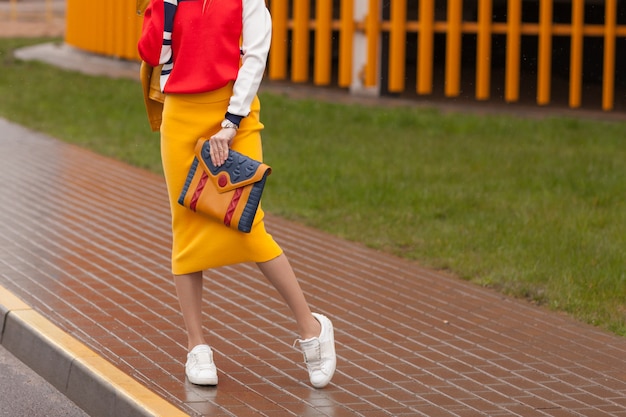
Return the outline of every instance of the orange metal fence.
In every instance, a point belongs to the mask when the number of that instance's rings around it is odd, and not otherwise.
[[[66,26],[65,41],[69,44],[81,49],[100,54],[126,59],[139,60],[136,44],[141,30],[142,20],[136,15],[136,2],[125,0],[111,0],[100,2],[77,0],[66,0]]]
[[[296,82],[309,81],[309,60],[313,61],[313,82],[317,85],[330,85],[331,52],[337,48],[337,85],[348,88],[354,81],[351,68],[354,52],[351,41],[357,31],[366,35],[366,65],[355,73],[362,74],[364,86],[374,86],[380,82],[380,66],[386,66],[388,77],[382,80],[388,92],[405,92],[407,78],[415,76],[415,92],[419,95],[432,94],[434,86],[433,77],[436,34],[445,35],[444,94],[449,97],[457,97],[461,91],[462,53],[463,39],[469,34],[475,36],[475,55],[473,72],[475,72],[475,99],[482,100],[490,99],[492,86],[492,40],[495,35],[506,36],[503,98],[507,102],[517,102],[520,97],[521,47],[522,37],[534,37],[537,44],[536,58],[536,103],[542,105],[550,103],[551,93],[553,41],[555,37],[570,37],[569,88],[569,107],[580,107],[583,88],[583,73],[584,37],[604,38],[601,109],[612,110],[615,102],[616,56],[626,54],[623,42],[618,52],[615,39],[626,39],[626,24],[619,25],[617,21],[618,0],[595,1],[593,5],[604,9],[604,23],[585,23],[585,0],[573,0],[565,17],[563,7],[559,9],[559,20],[569,23],[555,23],[553,0],[524,1],[525,5],[537,3],[538,21],[523,21],[522,16],[523,0],[494,1],[506,7],[506,21],[493,21],[494,0],[450,0],[445,1],[427,0],[389,0],[387,4],[389,9],[388,17],[384,17],[382,0],[360,0],[368,3],[368,13],[364,19],[354,21],[352,9],[359,0],[335,0],[332,6],[330,0],[318,0],[309,16],[309,0],[270,0],[270,8],[275,20],[274,41],[270,57],[269,77],[276,80],[287,79]],[[406,37],[412,33],[417,35],[416,65],[412,68],[406,62],[409,44]],[[388,57],[386,62],[380,62],[381,35],[388,35]],[[332,37],[339,38],[338,47],[331,42]],[[309,38],[314,39],[314,49],[310,51]],[[331,18],[333,9],[339,16]],[[413,68],[414,74],[407,74]]]
[[[507,39],[496,53],[504,55],[502,99],[507,102],[520,101],[523,43],[533,42],[533,74],[537,105],[545,105],[552,101],[554,41],[568,39],[567,63],[558,62],[560,68],[566,67],[568,78],[568,105],[573,108],[580,107],[585,83],[584,69],[586,54],[593,52],[601,61],[601,109],[610,111],[615,107],[616,65],[626,73],[626,63],[615,59],[626,55],[626,23],[622,23],[625,5],[613,0],[384,0],[267,0],[273,19],[273,41],[269,59],[268,74],[269,79],[313,83],[320,86],[335,85],[347,88],[359,83],[364,87],[377,87],[392,93],[406,92],[409,83],[417,95],[430,95],[439,81],[446,97],[455,97],[461,95],[463,74],[467,66],[465,49],[469,38],[473,57],[471,67],[475,100],[485,100],[491,97],[495,79],[492,74],[494,67],[494,39],[498,37]],[[67,18],[66,41],[74,46],[94,52],[137,60],[136,41],[142,21],[135,14],[135,3],[125,0],[110,0],[106,2],[85,2],[81,0],[67,0]],[[602,23],[586,20],[585,12],[590,4],[602,10]],[[601,51],[585,49],[585,41],[591,38],[602,39]],[[525,17],[525,9],[530,3],[537,10],[532,20]],[[503,11],[504,17],[494,18],[495,10]]]

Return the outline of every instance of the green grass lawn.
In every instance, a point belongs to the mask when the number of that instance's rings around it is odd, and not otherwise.
[[[263,203],[267,211],[399,256],[413,259],[426,266],[450,271],[462,278],[558,310],[621,335],[626,335],[626,123],[560,118],[529,119],[500,115],[446,114],[433,110],[409,107],[391,108],[338,104],[309,100],[296,100],[276,94],[262,93],[265,159],[274,169]],[[40,64],[14,61],[11,49],[37,40],[4,40],[0,48],[2,71],[0,78],[0,116],[138,166],[159,172],[158,135],[149,131],[138,82],[86,76]]]

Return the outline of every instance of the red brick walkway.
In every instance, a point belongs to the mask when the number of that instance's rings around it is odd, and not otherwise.
[[[205,317],[221,378],[218,388],[198,388],[184,381],[185,338],[169,271],[169,215],[162,178],[29,131],[0,119],[0,283],[66,332],[79,339],[128,375],[190,415],[247,417],[252,416],[626,416],[626,340],[567,318],[403,261],[268,215],[268,227],[287,252],[315,309],[331,316],[335,322],[339,363],[334,383],[322,391],[307,385],[300,353],[291,347],[295,334],[289,312],[253,264],[220,269],[206,275]],[[1,21],[0,36],[60,35],[63,27]]]
[[[191,415],[222,416],[626,416],[626,340],[564,317],[404,261],[268,215],[268,227],[289,255],[314,308],[335,319],[339,368],[332,385],[320,391],[309,387],[300,353],[290,346],[296,336],[290,314],[253,264],[222,268],[207,274],[204,297],[206,326],[215,350],[220,379],[218,388],[198,388],[184,381],[185,338],[169,269],[169,219],[163,178],[29,131],[0,119],[0,283],[65,331],[82,341],[124,372]]]

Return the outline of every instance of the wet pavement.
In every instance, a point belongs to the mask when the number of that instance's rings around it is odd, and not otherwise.
[[[268,214],[267,226],[290,258],[312,306],[335,321],[339,369],[331,385],[321,391],[309,386],[300,352],[292,348],[295,327],[288,310],[253,264],[222,268],[206,273],[204,318],[218,368],[220,383],[216,388],[197,387],[186,382],[183,369],[186,341],[169,268],[169,212],[163,178],[0,119],[0,301],[2,345],[93,416],[176,415],[209,416],[430,416],[626,416],[626,339],[549,311],[398,258],[351,243]]]
[[[313,308],[333,318],[336,327],[338,370],[332,384],[322,391],[309,387],[300,353],[291,346],[296,336],[290,313],[253,264],[221,268],[206,274],[204,315],[219,370],[220,384],[217,388],[197,388],[184,380],[185,337],[169,270],[169,212],[163,178],[28,130],[0,119],[0,249],[0,284],[72,338],[78,340],[122,372],[189,415],[222,416],[563,416],[626,416],[626,340],[563,316],[396,258],[269,215],[266,224],[291,259]],[[26,363],[38,356],[38,346],[16,355]],[[92,415],[104,415],[101,410],[86,410]]]

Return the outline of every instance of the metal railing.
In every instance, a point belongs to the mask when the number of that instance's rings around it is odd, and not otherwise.
[[[518,102],[521,92],[534,91],[536,105],[548,105],[552,100],[555,67],[567,75],[567,90],[557,92],[570,108],[580,107],[587,83],[601,83],[599,106],[606,111],[614,109],[616,101],[616,81],[626,84],[626,0],[384,0],[267,0],[273,19],[273,41],[268,64],[268,77],[273,80],[289,80],[296,83],[311,82],[319,86],[334,85],[356,91],[360,89],[373,92],[410,93],[418,96],[431,95],[435,88],[441,88],[445,97],[456,98],[463,89],[462,80],[472,73],[473,98],[480,101],[492,98],[494,88],[502,90],[501,97],[504,102]],[[87,2],[83,0],[67,0],[66,41],[71,45],[97,53],[137,60],[136,43],[141,27],[141,19],[136,17],[134,1],[110,0],[106,2]],[[601,63],[601,72],[595,80],[587,81],[585,66]],[[498,85],[494,72],[495,61],[501,61],[502,85]],[[528,80],[529,73],[534,79],[529,89],[520,79]],[[599,47],[587,45],[591,38],[600,43]],[[619,95],[619,104],[624,108],[626,97]],[[533,61],[532,74],[523,66]],[[555,59],[555,53],[561,49],[567,52]],[[586,16],[592,5],[593,16]]]
[[[110,0],[97,2],[81,0],[66,0],[66,30],[65,39],[67,43],[75,47],[96,53],[119,58],[138,60],[137,41],[141,32],[142,19],[137,16],[136,9],[136,2],[131,0]]]
[[[584,40],[590,38],[602,38],[602,110],[612,110],[615,103],[616,57],[626,55],[626,24],[618,24],[618,0],[594,1],[593,5],[604,10],[604,23],[585,23],[585,0],[570,0],[569,11],[560,6],[558,20],[554,14],[554,0],[503,0],[447,1],[425,0],[389,0],[383,5],[382,0],[316,0],[312,12],[310,0],[270,0],[270,8],[275,21],[274,40],[270,57],[269,78],[277,80],[289,79],[294,82],[312,81],[316,85],[329,85],[331,81],[331,54],[337,49],[337,86],[348,87],[359,81],[364,88],[377,87],[393,93],[405,92],[408,77],[415,77],[415,94],[432,95],[434,85],[435,37],[442,34],[445,38],[445,55],[443,59],[444,93],[446,97],[458,97],[461,92],[463,46],[469,34],[475,38],[474,48],[475,100],[487,100],[491,97],[493,52],[492,43],[494,36],[506,37],[503,98],[507,102],[517,102],[520,98],[521,51],[522,38],[535,38],[537,55],[529,58],[536,61],[536,104],[541,105],[550,104],[554,38],[568,37],[570,45],[568,106],[574,109],[581,106],[584,79],[583,66]],[[522,6],[537,3],[536,22],[523,19]],[[494,21],[494,3],[505,7],[505,19]],[[407,51],[409,34],[416,35],[416,51]],[[408,52],[415,52],[416,65],[406,65]],[[352,68],[354,59],[361,55],[361,68]],[[360,32],[364,37],[358,46],[353,42]],[[312,79],[309,73],[309,60],[313,61]],[[334,37],[339,38],[336,46],[330,41]],[[616,41],[620,37],[622,42],[618,51]],[[310,48],[309,39],[314,41],[314,48]],[[626,71],[623,61],[621,71]],[[380,42],[384,35],[386,42]]]

